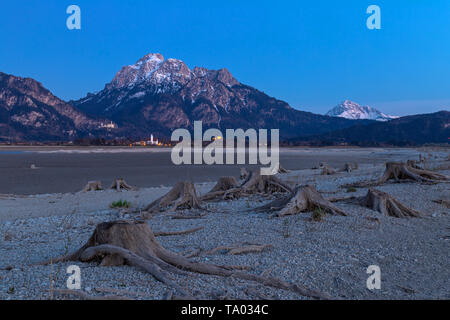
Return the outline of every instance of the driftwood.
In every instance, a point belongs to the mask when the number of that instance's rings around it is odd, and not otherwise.
[[[164,211],[170,208],[171,210],[190,209],[199,209],[203,210],[201,202],[198,198],[194,185],[190,182],[178,182],[167,194],[157,199],[151,203],[143,210],[142,215],[144,218],[148,218],[152,213]]]
[[[43,264],[54,263],[64,261],[100,262],[100,265],[116,266],[125,264],[134,266],[151,274],[156,279],[174,289],[176,293],[185,298],[192,298],[190,294],[170,279],[170,273],[186,275],[190,272],[243,279],[260,283],[266,286],[292,291],[305,296],[316,298],[329,298],[328,295],[294,284],[289,283],[273,277],[265,277],[235,270],[231,267],[197,262],[190,260],[183,256],[174,253],[166,249],[158,242],[148,224],[143,221],[120,220],[120,221],[107,222],[99,224],[86,244],[72,254],[45,262]]]
[[[419,217],[422,215],[420,213],[406,206],[396,199],[387,193],[374,189],[369,189],[366,196],[361,199],[360,202],[362,205],[374,210],[378,211],[384,215],[389,216],[400,218],[411,217]]]
[[[217,252],[225,252],[226,254],[233,255],[237,255],[251,253],[257,253],[261,252],[266,249],[272,247],[272,245],[268,244],[263,245],[255,244],[248,244],[246,243],[241,245],[225,246],[220,246],[213,249],[207,252],[207,254],[211,255],[216,253]]]
[[[181,231],[165,232],[154,232],[154,236],[166,236],[183,235],[193,233],[203,229],[203,227],[199,227],[191,229]]]
[[[282,216],[296,214],[301,212],[312,211],[316,209],[324,210],[326,212],[335,215],[339,215],[346,216],[347,214],[343,211],[335,206],[329,201],[323,198],[317,190],[312,185],[306,185],[304,186],[299,186],[287,196],[283,198],[275,200],[263,206],[257,208],[252,210],[259,212],[270,211],[275,211],[275,216]]]
[[[396,182],[409,181],[416,181],[418,182],[432,184],[445,181],[449,180],[446,176],[427,170],[419,169],[412,167],[405,163],[401,162],[387,162],[385,171],[382,177],[375,181],[363,182],[346,185],[343,187],[362,187],[379,186],[392,179]]]
[[[94,191],[98,191],[103,190],[102,186],[100,181],[89,181],[88,183],[82,191],[85,192]]]
[[[125,190],[137,190],[137,188],[128,184],[127,184],[125,180],[121,178],[117,178],[112,184],[110,188],[111,189],[118,191]]]

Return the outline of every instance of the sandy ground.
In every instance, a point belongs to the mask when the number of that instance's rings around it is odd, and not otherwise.
[[[251,267],[251,273],[272,275],[288,281],[326,292],[335,298],[354,299],[450,299],[450,229],[449,208],[431,201],[437,199],[450,199],[449,183],[426,185],[414,183],[395,184],[389,183],[378,188],[389,193],[404,203],[423,214],[422,218],[401,219],[383,216],[379,213],[357,205],[340,202],[336,205],[348,213],[348,217],[328,216],[321,222],[310,221],[311,212],[282,218],[270,218],[268,213],[254,213],[251,209],[269,201],[259,197],[212,203],[208,204],[209,213],[203,219],[185,220],[173,220],[166,214],[159,214],[148,222],[153,231],[169,231],[184,230],[200,226],[204,229],[192,234],[157,238],[169,250],[183,254],[200,250],[200,254],[193,260],[224,265],[245,265]],[[73,251],[78,248],[87,240],[97,223],[124,218],[123,211],[108,208],[111,202],[121,199],[130,201],[134,208],[140,208],[168,191],[169,187],[150,187],[128,192],[104,191],[77,193],[45,194],[29,196],[0,195],[0,299],[38,299],[61,298],[50,294],[50,287],[64,288],[67,278],[66,267],[72,263],[62,263],[50,266],[32,266],[37,262]],[[157,281],[151,276],[132,267],[100,267],[93,263],[76,263],[82,270],[82,291],[92,295],[116,294],[135,299],[162,299],[171,289]],[[174,275],[175,281],[198,299],[305,299],[299,295],[239,279],[193,274],[186,276]],[[403,160],[416,157],[421,150],[404,149],[386,150],[364,151],[377,161],[360,165],[358,170],[349,173],[343,172],[330,176],[321,176],[318,170],[307,169],[294,171],[280,176],[283,180],[293,183],[314,183],[325,197],[348,195],[347,190],[339,186],[347,183],[379,177],[384,169],[380,160]],[[222,253],[208,254],[209,250],[221,245],[230,245],[244,242],[271,244],[272,248],[259,253],[232,256]],[[368,290],[366,286],[366,270],[369,265],[379,265],[382,276],[382,290]],[[432,153],[433,163],[437,166],[448,165],[448,152],[440,150]],[[212,188],[213,182],[196,183],[197,191],[201,194]],[[339,151],[319,150],[331,157],[338,157]],[[314,153],[315,163],[325,155]],[[367,189],[359,189],[354,195],[364,195]],[[450,176],[449,169],[438,171]],[[236,167],[233,175],[238,176]],[[299,155],[293,151],[293,158]]]

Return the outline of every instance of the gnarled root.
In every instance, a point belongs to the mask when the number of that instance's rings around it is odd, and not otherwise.
[[[343,211],[335,206],[330,202],[322,197],[318,191],[312,185],[308,185],[304,186],[300,186],[287,196],[283,198],[275,200],[263,206],[253,209],[258,212],[269,211],[276,211],[275,216],[282,216],[296,214],[301,212],[312,211],[317,208],[334,215],[339,215],[346,216],[347,214]]]
[[[421,183],[425,183],[432,184],[444,181],[448,181],[448,177],[431,171],[416,168],[412,167],[405,163],[401,162],[387,162],[385,171],[383,175],[379,180],[352,184],[343,186],[346,187],[362,187],[379,186],[392,179],[396,182],[409,181],[416,181]]]
[[[100,181],[89,181],[88,183],[82,191],[85,192],[94,191],[98,191],[103,190],[102,186]]]
[[[226,177],[221,177],[218,181],[216,185],[207,193],[204,195],[200,197],[201,201],[206,201],[215,199],[220,198],[222,198],[225,192],[226,191],[235,188],[237,188],[239,185],[237,181],[234,177],[230,176]]]
[[[384,192],[374,189],[369,189],[367,195],[361,198],[360,203],[364,206],[377,211],[385,215],[399,218],[412,217],[419,217],[422,215],[420,213],[412,209],[407,207],[396,199]]]
[[[127,184],[125,180],[121,178],[117,178],[112,184],[110,188],[111,189],[118,191],[125,190],[137,190],[137,188]]]
[[[144,218],[149,217],[152,213],[164,211],[168,209],[176,210],[185,209],[199,209],[203,210],[201,202],[198,198],[194,185],[190,182],[178,182],[167,194],[159,198],[151,203],[144,209],[142,214]]]
[[[97,261],[104,265],[121,265],[126,264],[135,266],[151,274],[158,280],[173,288],[183,297],[191,297],[188,293],[169,278],[171,271],[184,275],[187,271],[205,274],[236,278],[258,282],[264,285],[295,292],[302,295],[315,298],[329,298],[328,295],[274,278],[255,275],[236,270],[236,267],[222,266],[192,261],[185,257],[171,252],[162,247],[155,237],[148,224],[143,221],[132,221],[123,220],[103,223],[97,225],[93,234],[85,245],[74,253],[65,257],[56,259],[52,261],[80,261],[84,262]]]

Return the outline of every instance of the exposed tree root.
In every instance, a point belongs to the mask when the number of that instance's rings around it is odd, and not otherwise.
[[[206,216],[206,213],[195,213],[193,214],[174,214],[168,215],[173,219],[200,219]]]
[[[170,273],[174,272],[182,274],[187,271],[218,276],[231,277],[252,281],[276,288],[292,291],[304,296],[329,299],[328,295],[274,278],[255,275],[236,270],[231,267],[208,264],[192,261],[182,256],[166,250],[156,239],[148,224],[143,221],[132,221],[122,220],[120,221],[108,222],[99,224],[90,238],[85,245],[71,255],[55,259],[52,261],[80,261],[84,262],[97,261],[104,265],[119,265],[128,264],[139,268],[151,274],[157,279],[173,289],[182,297],[192,298],[187,292],[170,279]]]
[[[137,190],[137,188],[127,184],[125,180],[121,178],[117,178],[112,184],[110,188],[111,189],[118,191],[125,190],[129,191],[130,190]]]
[[[268,244],[261,245],[257,244],[241,244],[243,245],[225,246],[220,246],[213,249],[206,253],[210,255],[214,254],[219,251],[224,252],[231,255],[237,255],[251,253],[259,253],[268,248],[272,248],[272,245]]]
[[[407,207],[399,201],[393,197],[386,193],[375,189],[369,189],[367,195],[361,198],[360,203],[365,206],[373,210],[376,210],[384,215],[389,216],[400,218],[413,217],[419,217],[422,215],[420,213],[412,209]]]
[[[191,229],[181,231],[165,232],[154,232],[154,235],[157,236],[171,236],[180,235],[184,235],[196,232],[203,229],[205,227],[199,227]]]
[[[100,181],[89,181],[88,183],[82,191],[85,192],[94,191],[98,191],[103,190],[102,186]]]
[[[236,188],[240,185],[239,184],[235,178],[231,176],[227,176],[229,177],[221,177],[218,181],[217,183],[209,192],[199,198],[203,201],[213,200],[219,198],[223,196],[224,192],[231,189]]]
[[[308,185],[304,186],[299,186],[287,196],[280,199],[277,199],[263,206],[253,209],[258,212],[269,211],[275,211],[275,216],[282,216],[296,214],[301,212],[312,211],[317,208],[334,215],[339,215],[346,216],[347,214],[343,211],[335,206],[329,201],[323,198],[317,190],[312,185]]]
[[[415,160],[407,160],[407,162],[406,164],[411,167],[415,169],[423,170],[425,169],[424,166],[424,162]]]
[[[437,199],[438,200],[434,200],[432,201],[438,204],[440,204],[446,207],[446,208],[450,208],[450,202],[449,200]]]
[[[152,213],[164,211],[170,208],[171,210],[194,209],[199,209],[203,210],[201,202],[198,198],[194,185],[190,182],[178,182],[167,194],[159,198],[151,203],[143,210],[142,214],[143,218],[149,218]]]
[[[409,181],[416,181],[422,183],[434,184],[439,182],[448,181],[448,177],[428,170],[414,168],[402,162],[387,162],[385,171],[382,177],[375,181],[363,182],[346,185],[343,187],[362,187],[379,186],[392,179],[396,182]]]

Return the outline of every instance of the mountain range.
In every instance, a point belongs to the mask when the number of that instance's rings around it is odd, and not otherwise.
[[[339,117],[356,120],[361,119],[381,121],[388,121],[393,119],[400,118],[397,116],[387,115],[376,109],[369,106],[362,106],[355,102],[349,100],[345,100],[326,113],[326,115],[330,116]]]
[[[0,73],[0,142],[66,141],[82,138],[118,138],[139,139],[148,138],[151,134],[168,139],[175,128],[193,129],[193,121],[202,120],[204,128],[234,129],[263,128],[279,128],[281,140],[310,142],[325,141],[332,143],[352,141],[358,143],[370,141],[385,142],[395,136],[403,143],[405,139],[420,143],[439,142],[448,142],[450,117],[448,112],[413,116],[426,122],[419,138],[409,134],[408,117],[394,119],[370,107],[362,106],[347,100],[331,110],[326,116],[294,109],[285,102],[269,96],[263,92],[241,83],[226,69],[214,70],[198,67],[191,69],[181,60],[164,58],[161,54],[148,54],[132,65],[124,66],[102,90],[77,100],[65,102],[54,95],[36,80]]]
[[[90,94],[79,100],[69,102],[92,118],[103,117],[113,119],[127,136],[142,137],[152,133],[169,136],[173,130],[180,127],[192,129],[194,120],[203,120],[203,128],[217,128],[221,129],[232,128],[280,128],[280,135],[285,138],[326,132],[352,126],[355,122],[344,119],[338,119],[297,110],[291,107],[285,102],[274,98],[256,89],[241,83],[233,77],[227,69],[213,70],[197,67],[190,70],[183,61],[174,59],[165,60],[161,54],[148,54],[132,65],[123,67],[103,90],[95,94]]]

